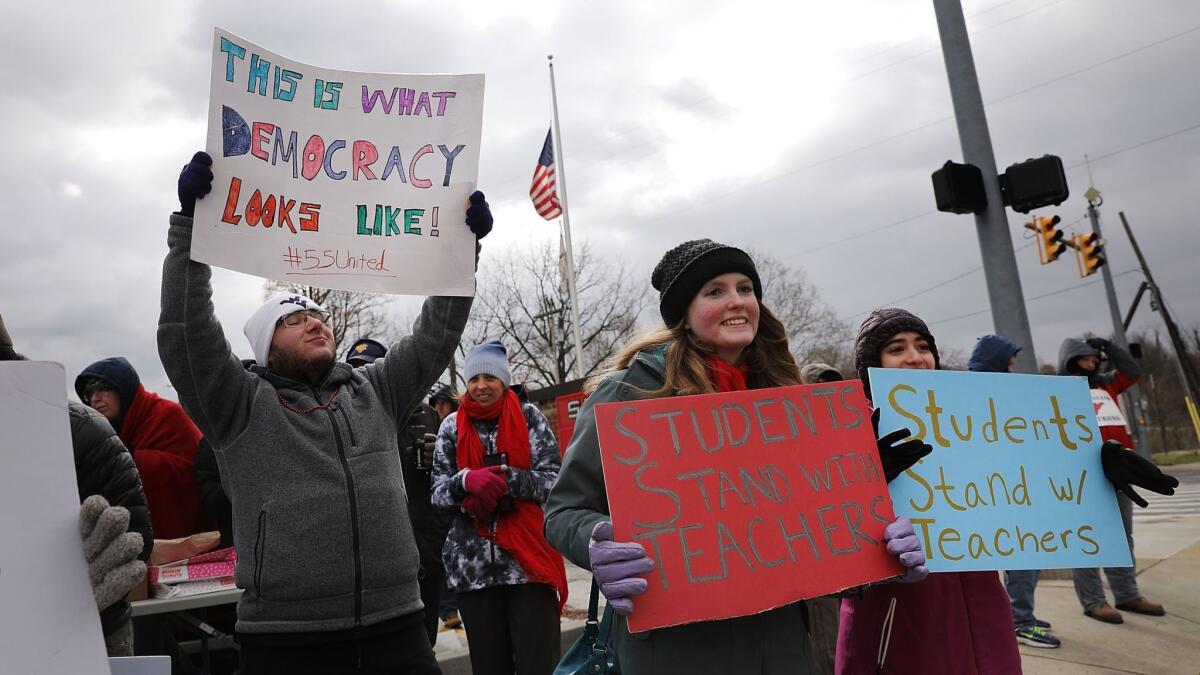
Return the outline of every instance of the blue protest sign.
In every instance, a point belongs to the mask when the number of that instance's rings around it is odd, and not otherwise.
[[[1130,566],[1132,561],[1111,482],[1105,478],[1100,461],[1101,438],[1085,379],[1074,377],[871,368],[869,374],[874,405],[881,409],[879,430],[882,434],[905,426],[935,450],[888,486],[896,513],[910,518],[923,541],[930,571],[950,571]]]

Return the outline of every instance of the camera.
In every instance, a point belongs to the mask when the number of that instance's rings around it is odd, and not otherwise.
[[[413,440],[410,443],[409,450],[412,454],[413,458],[414,468],[418,471],[424,473],[430,473],[432,470],[432,461],[426,461],[425,452],[425,445],[426,425],[414,422],[409,425],[409,429],[413,436]]]

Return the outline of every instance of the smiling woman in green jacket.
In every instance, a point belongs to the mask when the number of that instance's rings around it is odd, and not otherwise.
[[[751,616],[701,622],[630,634],[623,616],[636,610],[636,596],[647,588],[643,576],[655,567],[638,543],[613,541],[593,407],[606,402],[753,389],[802,384],[798,367],[789,350],[786,328],[761,301],[762,285],[752,259],[741,250],[705,239],[686,242],[666,253],[652,274],[652,286],[660,292],[660,311],[665,325],[633,341],[609,363],[607,369],[587,384],[592,393],[583,406],[558,479],[546,503],[545,533],[549,542],[575,564],[591,570],[618,618],[613,638],[618,670],[624,675],[678,673],[809,673],[811,663],[804,602],[797,602]],[[909,581],[924,577],[924,557],[910,523],[892,523],[889,547],[909,569]]]

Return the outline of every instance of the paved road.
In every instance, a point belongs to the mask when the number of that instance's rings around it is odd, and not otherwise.
[[[1176,477],[1181,482],[1174,496],[1159,495],[1138,488],[1138,492],[1151,504],[1145,509],[1134,508],[1134,520],[1179,515],[1200,516],[1200,465],[1193,464],[1180,467],[1164,467],[1164,471]]]

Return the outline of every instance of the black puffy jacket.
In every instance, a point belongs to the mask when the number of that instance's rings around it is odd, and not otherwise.
[[[440,424],[436,411],[422,402],[412,414],[407,424],[401,428],[398,438],[400,457],[407,500],[407,505],[417,545],[421,566],[426,570],[443,570],[442,549],[448,532],[456,512],[434,508],[431,504],[431,476],[429,468],[418,470],[416,464],[418,451],[414,445],[426,433],[437,434]]]
[[[129,531],[138,533],[143,537],[144,543],[140,559],[148,561],[153,545],[152,528],[140,477],[131,455],[107,420],[95,410],[74,402],[68,402],[70,424],[80,502],[94,494],[102,495],[111,505],[125,507],[130,513]],[[122,599],[100,612],[103,630],[106,636],[130,620],[131,610],[129,600]]]

